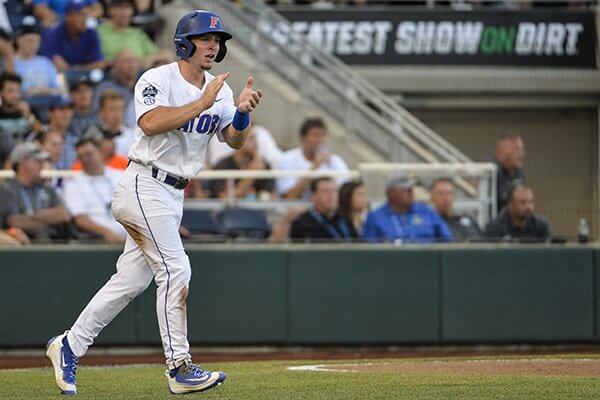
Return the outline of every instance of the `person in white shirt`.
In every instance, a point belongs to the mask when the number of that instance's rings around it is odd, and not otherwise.
[[[91,138],[84,138],[76,144],[77,159],[81,162],[83,172],[68,180],[65,185],[64,196],[65,203],[74,221],[75,226],[81,231],[100,238],[109,243],[124,243],[126,235],[125,229],[115,221],[111,210],[112,196],[117,183],[122,173],[104,165],[98,142]]]
[[[258,156],[272,166],[276,166],[283,154],[283,152],[277,144],[271,133],[266,127],[259,125],[252,125],[251,130],[255,136],[258,144]],[[211,168],[215,166],[222,160],[227,157],[232,155],[234,151],[232,148],[214,138],[209,143],[207,152],[206,165]]]
[[[300,137],[301,143],[300,147],[290,150],[284,153],[277,164],[279,170],[313,170],[336,171],[347,171],[348,167],[341,157],[332,153],[325,145],[327,130],[325,123],[321,118],[309,118],[304,121],[300,128]],[[291,199],[308,198],[311,179],[307,178],[285,177],[277,180],[277,192],[284,198]],[[339,185],[347,180],[347,178],[339,178],[336,183]]]

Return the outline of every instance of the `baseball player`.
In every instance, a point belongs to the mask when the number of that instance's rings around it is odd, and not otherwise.
[[[173,41],[179,61],[146,71],[135,85],[136,141],[129,153],[129,165],[114,192],[112,210],[116,220],[123,225],[128,234],[123,252],[116,263],[117,271],[92,299],[69,330],[51,339],[47,345],[47,356],[53,364],[57,384],[63,394],[76,394],[76,371],[78,362],[103,328],[154,280],[157,286],[157,316],[168,369],[166,373],[171,393],[186,393],[206,390],[224,382],[226,375],[222,372],[210,372],[192,364],[187,337],[186,301],[191,273],[190,264],[179,235],[183,204],[183,191],[189,179],[199,172],[203,164],[207,145],[213,134],[234,149],[242,148],[249,130],[249,114],[259,103],[263,92],[253,89],[253,77],[248,78],[235,106],[231,89],[225,81],[229,76],[228,72],[213,77],[208,71],[226,56],[226,41],[233,37],[225,31],[220,16],[209,11],[197,10],[184,15],[177,25]]]

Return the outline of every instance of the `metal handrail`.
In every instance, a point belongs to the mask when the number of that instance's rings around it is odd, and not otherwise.
[[[228,17],[230,26],[236,25],[242,34],[236,35],[239,42],[258,53],[267,52],[260,60],[293,84],[311,86],[309,82],[297,78],[293,73],[304,73],[312,79],[312,87],[304,88],[307,96],[343,124],[348,131],[361,138],[379,153],[391,160],[399,160],[399,154],[395,149],[396,145],[401,144],[420,160],[428,162],[471,162],[469,158],[402,107],[389,98],[333,55],[321,51],[301,35],[291,33],[290,23],[273,9],[255,0],[248,0],[240,4],[221,1],[200,1],[188,0],[189,4],[195,7],[200,6],[218,11]],[[371,128],[365,133],[362,128],[361,124]],[[274,60],[275,56],[286,58]],[[265,26],[271,27],[266,32]]]

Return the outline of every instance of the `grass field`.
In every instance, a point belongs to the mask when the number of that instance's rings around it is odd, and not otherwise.
[[[203,365],[206,369],[223,370],[229,374],[225,384],[211,391],[200,394],[184,395],[188,398],[261,400],[322,399],[366,399],[503,399],[561,400],[572,399],[600,399],[600,377],[580,376],[537,376],[531,375],[400,373],[291,371],[286,368],[293,365],[354,363],[358,361],[304,361],[245,362],[210,364]],[[78,374],[79,399],[165,399],[174,398],[168,392],[163,374],[164,367],[160,365],[140,365],[142,366],[81,367]],[[0,370],[0,399],[63,399],[54,383],[53,373],[50,368]],[[369,360],[374,363],[390,363],[394,360]],[[443,358],[444,363],[457,359]],[[561,358],[575,358],[584,356],[564,356]],[[420,362],[416,358],[408,361]],[[600,358],[596,355],[586,357]],[[399,362],[407,363],[406,359]]]

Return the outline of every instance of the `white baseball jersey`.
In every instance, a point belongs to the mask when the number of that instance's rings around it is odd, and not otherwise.
[[[146,165],[151,165],[178,177],[189,178],[196,175],[202,168],[209,140],[216,132],[220,141],[223,141],[221,131],[232,122],[236,108],[233,101],[233,93],[226,81],[218,94],[212,107],[179,128],[168,132],[150,137],[144,134],[140,127],[136,123],[136,141],[129,151],[129,158]],[[137,122],[147,112],[160,106],[171,107],[182,106],[200,98],[208,82],[215,78],[212,74],[205,72],[205,82],[202,89],[190,83],[182,76],[177,62],[169,64],[148,70],[139,79],[135,87],[135,108]]]

